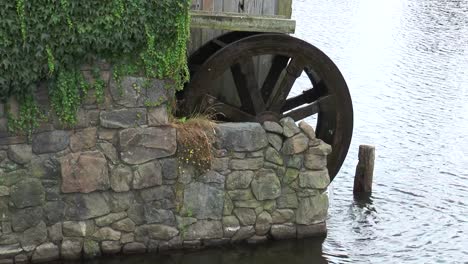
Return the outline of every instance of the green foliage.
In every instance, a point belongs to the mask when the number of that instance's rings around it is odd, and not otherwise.
[[[50,93],[54,108],[62,122],[72,124],[77,121],[72,112],[77,110],[80,100],[80,92],[84,87],[77,71],[80,65],[93,62],[97,58],[106,60],[115,66],[114,77],[117,82],[124,74],[137,73],[152,78],[173,78],[180,89],[189,78],[186,60],[186,44],[189,33],[189,16],[188,11],[191,0],[118,0],[96,1],[68,0],[39,0],[35,1],[25,0],[0,0],[0,100],[4,101],[11,96],[25,97],[32,94],[38,81],[50,78],[54,80]],[[102,101],[105,82],[97,78],[94,84],[98,101]]]
[[[87,91],[88,87],[81,73],[77,70],[71,71],[63,71],[63,70],[59,72],[56,80],[52,84],[50,91],[49,89],[50,94],[51,102],[53,109],[60,109],[60,111],[56,111],[57,116],[62,123],[68,125],[72,125],[76,124],[77,119],[76,114],[81,102],[81,91]]]
[[[19,99],[19,110],[17,118],[10,113],[9,112],[8,116],[8,130],[12,133],[28,136],[29,139],[37,126],[38,128],[41,121],[45,120],[45,116],[43,112],[39,108],[35,102],[32,95]]]

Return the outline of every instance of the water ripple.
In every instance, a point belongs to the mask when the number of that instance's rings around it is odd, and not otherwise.
[[[297,21],[297,36],[310,42],[320,48],[336,62],[348,82],[355,109],[355,129],[351,148],[343,168],[330,189],[329,235],[324,244],[324,255],[330,263],[458,263],[468,262],[468,173],[468,28],[468,0],[315,0],[313,6],[309,0],[295,0],[293,14]],[[374,193],[368,204],[352,200],[352,185],[358,144],[376,144],[376,161]]]

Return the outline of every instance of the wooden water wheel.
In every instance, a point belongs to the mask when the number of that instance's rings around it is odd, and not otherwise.
[[[296,121],[316,116],[316,136],[331,145],[333,150],[328,159],[328,167],[331,180],[337,174],[346,156],[351,141],[353,124],[353,110],[350,95],[344,78],[334,63],[320,50],[306,42],[286,34],[274,33],[232,32],[213,39],[198,49],[188,60],[192,78],[178,98],[182,98],[184,115],[210,108],[214,111],[219,119],[230,121],[250,121],[263,122],[267,120],[276,121],[283,117],[291,117]],[[305,78],[308,85],[300,91],[296,88],[292,89],[299,77],[303,83]]]

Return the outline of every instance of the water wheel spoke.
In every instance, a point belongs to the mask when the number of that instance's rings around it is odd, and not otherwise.
[[[313,102],[320,98],[320,95],[317,89],[313,88],[312,88],[305,91],[301,94],[286,100],[281,111],[284,112],[291,110],[305,104],[308,104]]]
[[[242,109],[250,113],[259,113],[265,110],[265,104],[261,95],[258,85],[257,78],[255,74],[255,67],[252,58],[247,58],[231,66],[231,70],[236,88],[242,105]]]
[[[265,101],[269,98],[273,91],[277,83],[280,78],[282,72],[286,67],[289,60],[289,58],[285,56],[277,55],[273,57],[271,66],[269,71],[266,77],[261,90],[262,96]]]
[[[296,121],[301,120],[305,118],[316,114],[320,112],[328,111],[329,109],[333,107],[334,100],[334,96],[330,95],[328,95],[320,98],[312,103],[311,103],[306,106],[296,109],[293,110],[283,115],[293,118]]]
[[[270,97],[267,104],[270,111],[277,111],[279,112],[282,108],[288,95],[290,92],[296,80],[301,74],[305,66],[305,62],[300,58],[295,57],[291,59],[291,60],[285,71],[283,71],[280,82],[275,86],[274,91]]]
[[[208,94],[204,96],[203,102],[204,108],[214,112],[214,114],[218,115],[227,116],[233,121],[237,122],[244,121],[255,121],[256,117],[239,109],[239,108],[223,102],[219,100],[215,97]]]

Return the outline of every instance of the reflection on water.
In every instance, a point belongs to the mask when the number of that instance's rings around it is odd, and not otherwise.
[[[324,254],[330,263],[393,263],[397,262],[430,263],[468,263],[468,34],[468,1],[464,0],[295,0],[293,13],[298,22],[297,36],[317,46],[334,60],[347,80],[353,100],[355,111],[355,129],[351,148],[342,170],[333,183],[331,189],[331,205],[328,223],[329,233],[324,245]],[[376,144],[375,184],[373,196],[366,201],[352,199],[353,178],[359,144]]]
[[[200,251],[173,252],[164,254],[136,256],[132,256],[117,258],[108,258],[99,260],[99,264],[115,264],[119,263],[130,264],[202,264],[213,264],[217,263],[230,264],[250,264],[289,263],[308,264],[313,263],[321,264],[328,263],[321,253],[322,245],[323,240],[311,239],[297,241],[293,240],[289,241],[280,241],[273,243],[269,243],[258,245],[249,245],[251,246],[241,245],[231,246],[227,248],[213,248]]]

